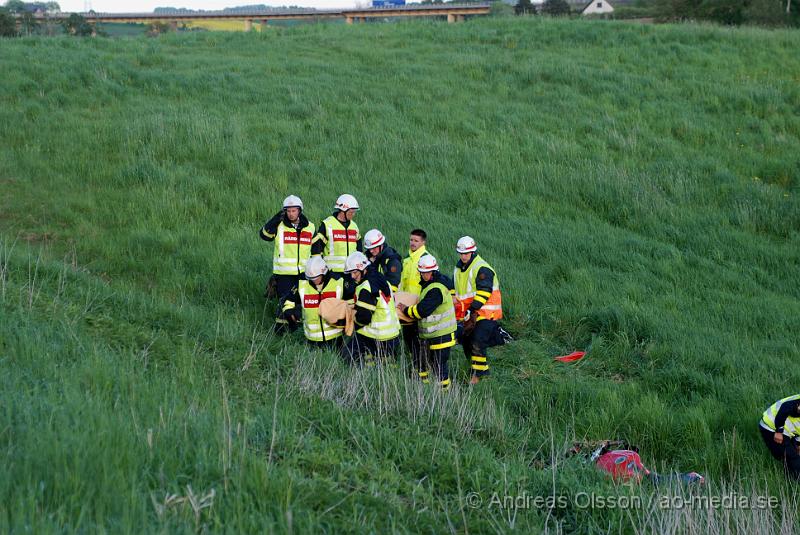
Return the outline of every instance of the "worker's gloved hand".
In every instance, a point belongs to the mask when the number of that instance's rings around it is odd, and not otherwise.
[[[464,334],[468,334],[474,329],[477,318],[477,314],[471,314],[464,322]]]
[[[298,323],[298,318],[292,313],[291,313],[286,316],[286,319],[290,324],[294,325]]]
[[[774,435],[774,441],[778,444],[782,444],[783,442],[783,433],[781,432],[776,432]]]
[[[399,302],[396,306],[397,310],[403,314],[407,315],[407,311],[409,307],[407,305],[400,303]]]

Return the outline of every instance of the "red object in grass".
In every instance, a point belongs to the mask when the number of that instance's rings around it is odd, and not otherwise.
[[[554,357],[554,359],[563,362],[574,362],[582,359],[586,355],[586,351],[576,351],[567,355]]]

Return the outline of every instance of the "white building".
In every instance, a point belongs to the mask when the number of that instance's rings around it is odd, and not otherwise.
[[[585,7],[581,11],[581,15],[590,15],[599,14],[612,13],[614,10],[613,6],[606,0],[593,0]]]

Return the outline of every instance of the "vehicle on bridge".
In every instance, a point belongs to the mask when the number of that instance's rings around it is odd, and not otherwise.
[[[387,7],[402,6],[406,4],[405,0],[372,0],[372,7]]]

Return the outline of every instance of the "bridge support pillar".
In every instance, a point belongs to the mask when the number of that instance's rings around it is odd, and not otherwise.
[[[178,24],[179,24],[177,20],[173,20],[169,22],[169,24],[171,31],[177,31],[178,29]]]
[[[350,16],[346,16],[345,22],[347,23],[345,24],[353,24],[353,17]]]
[[[463,22],[465,20],[465,16],[463,15],[456,15],[456,21],[459,22]]]
[[[456,20],[456,16],[452,14],[448,14],[447,17],[447,22],[450,23],[454,23]]]
[[[244,31],[247,32],[253,31],[252,30],[253,24],[252,20],[248,19],[247,18],[244,22]]]

